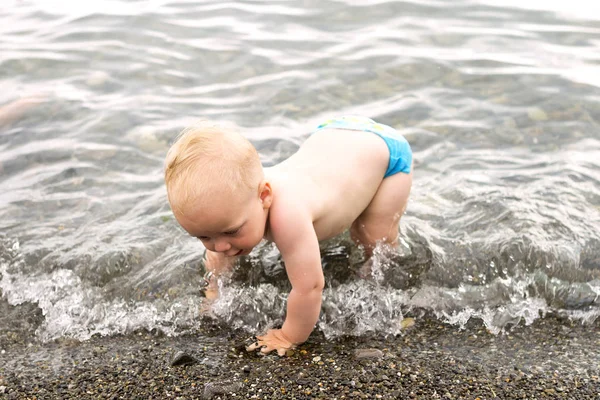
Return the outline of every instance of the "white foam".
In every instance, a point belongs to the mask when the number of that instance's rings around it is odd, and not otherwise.
[[[600,281],[573,283],[550,278],[540,271],[515,277],[498,278],[485,285],[462,284],[452,288],[425,284],[408,290],[396,289],[385,284],[384,274],[391,265],[380,253],[373,266],[374,279],[354,279],[334,287],[328,287],[323,291],[322,312],[317,325],[327,338],[349,335],[360,336],[372,333],[392,335],[402,334],[402,321],[407,316],[418,316],[424,311],[429,312],[444,322],[463,328],[473,319],[480,320],[491,333],[498,334],[517,324],[529,325],[549,312],[556,312],[581,323],[593,323],[600,314],[595,300],[590,303],[588,296],[600,293]],[[18,241],[3,246],[8,252],[0,263],[0,289],[8,302],[16,306],[27,302],[37,304],[45,318],[35,334],[44,342],[62,337],[68,337],[85,340],[96,334],[109,335],[132,332],[138,329],[159,329],[169,336],[199,330],[203,298],[196,294],[184,295],[175,299],[164,298],[151,301],[126,301],[121,299],[107,300],[102,288],[88,284],[69,269],[58,268],[50,272],[40,273],[23,272]],[[254,333],[283,322],[287,293],[274,285],[265,283],[252,287],[245,284],[220,282],[220,297],[212,306],[211,313],[235,329],[241,328]],[[561,309],[550,305],[568,301],[574,294],[583,293],[587,298],[584,309]]]
[[[8,262],[0,262],[0,285],[3,295],[10,304],[15,306],[27,302],[38,304],[44,316],[44,321],[35,334],[43,341],[47,341],[62,337],[68,337],[85,340],[96,334],[103,335],[126,333],[139,329],[149,329],[158,328],[168,335],[174,335],[197,327],[201,299],[196,296],[181,297],[176,300],[160,299],[153,302],[128,302],[118,299],[109,302],[104,296],[101,288],[88,285],[70,270],[64,269],[57,269],[52,272],[28,275],[18,272],[9,272]],[[18,242],[14,242],[13,249],[18,250]]]

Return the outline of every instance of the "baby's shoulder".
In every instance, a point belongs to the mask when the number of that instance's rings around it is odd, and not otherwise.
[[[302,196],[296,195],[292,192],[279,192],[275,197],[269,211],[269,225],[272,230],[286,230],[292,228],[298,224],[306,221],[312,223],[311,211],[309,206]]]
[[[279,191],[274,198],[270,211],[270,218],[284,223],[287,221],[292,221],[297,218],[310,218],[309,206],[304,196],[300,193],[291,190],[289,191]]]

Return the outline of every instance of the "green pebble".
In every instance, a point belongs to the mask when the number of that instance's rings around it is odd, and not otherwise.
[[[548,119],[548,116],[546,112],[542,109],[537,107],[533,107],[533,108],[528,109],[528,117],[533,121],[544,121]]]

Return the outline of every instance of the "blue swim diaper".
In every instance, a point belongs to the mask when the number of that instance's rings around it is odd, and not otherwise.
[[[376,134],[384,140],[390,152],[390,157],[388,166],[384,178],[400,172],[408,174],[411,170],[412,160],[412,151],[408,142],[405,138],[392,127],[378,123],[366,117],[358,116],[342,116],[325,121],[316,128],[315,132],[324,129],[346,129],[351,130],[364,131]]]

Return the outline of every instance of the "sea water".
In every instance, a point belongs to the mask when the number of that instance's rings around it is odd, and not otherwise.
[[[362,256],[346,235],[321,244],[326,283],[318,328],[327,336],[400,333],[403,318],[429,315],[460,327],[475,318],[496,334],[554,313],[586,324],[598,318],[600,285],[600,9],[590,3],[576,0],[563,7],[559,3],[480,0],[374,1],[326,0],[314,1],[86,1],[7,0],[0,10],[0,106],[22,97],[38,99],[20,117],[0,127],[0,309],[7,315],[38,315],[31,324],[16,324],[14,319],[0,317],[0,330],[30,330],[41,341],[70,336],[79,339],[149,328],[174,335],[197,330],[207,307],[201,294],[203,245],[180,230],[167,204],[161,166],[170,143],[182,128],[201,117],[233,123],[256,145],[266,166],[288,158],[321,120],[341,114],[363,114],[396,128],[408,138],[414,151],[414,184],[408,208],[401,222],[401,246],[394,253],[380,247],[374,256],[371,274],[365,279],[357,278]],[[231,326],[253,332],[282,322],[289,285],[278,251],[272,244],[264,243],[242,261],[230,279],[221,281],[221,296],[209,313]]]

